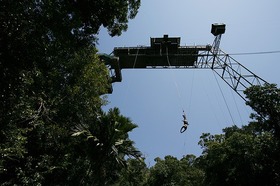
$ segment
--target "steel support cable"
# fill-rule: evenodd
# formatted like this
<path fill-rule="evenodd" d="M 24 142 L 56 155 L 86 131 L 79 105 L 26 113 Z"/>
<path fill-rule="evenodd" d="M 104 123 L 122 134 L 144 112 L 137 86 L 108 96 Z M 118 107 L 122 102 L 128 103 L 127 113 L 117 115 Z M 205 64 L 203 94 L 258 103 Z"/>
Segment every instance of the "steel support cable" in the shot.
<path fill-rule="evenodd" d="M 205 86 L 202 86 L 204 91 L 203 92 L 205 93 L 206 97 L 209 101 L 210 107 L 213 108 L 214 108 L 213 100 L 209 94 L 208 88 L 207 90 Z M 221 129 L 222 127 L 222 125 L 220 119 L 217 115 L 215 111 L 213 110 L 212 112 L 216 121 L 217 124 L 218 122 L 218 125 Z M 220 110 L 223 111 L 223 110 L 220 103 L 218 102 L 217 101 Z M 217 94 L 213 95 L 215 96 L 216 100 L 218 99 Z M 211 83 L 209 77 L 208 79 L 208 83 L 211 84 L 212 82 Z"/>
<path fill-rule="evenodd" d="M 220 86 L 216 77 L 215 73 L 213 72 L 216 82 L 218 85 L 220 91 L 222 95 L 223 99 L 225 103 L 230 116 L 233 123 L 234 125 L 235 123 L 233 119 L 233 117 L 230 111 L 229 107 L 227 103 L 224 95 Z"/>
<path fill-rule="evenodd" d="M 237 53 L 233 53 L 227 55 L 256 55 L 265 54 L 269 54 L 280 53 L 280 51 L 278 50 L 276 51 L 265 51 L 255 52 L 251 52 Z"/>
<path fill-rule="evenodd" d="M 242 125 L 244 124 L 243 120 L 242 119 L 241 114 L 239 110 L 238 106 L 236 102 L 236 100 L 234 96 L 232 91 L 230 91 L 234 101 L 238 114 Z"/>

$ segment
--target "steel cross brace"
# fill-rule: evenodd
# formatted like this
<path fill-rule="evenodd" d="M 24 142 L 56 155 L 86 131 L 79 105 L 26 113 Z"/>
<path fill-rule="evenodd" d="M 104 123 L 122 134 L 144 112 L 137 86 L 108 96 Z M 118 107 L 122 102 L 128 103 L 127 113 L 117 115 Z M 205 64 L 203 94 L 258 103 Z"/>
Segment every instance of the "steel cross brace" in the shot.
<path fill-rule="evenodd" d="M 195 68 L 210 68 L 222 78 L 245 102 L 246 100 L 244 96 L 243 91 L 251 86 L 256 85 L 262 85 L 267 82 L 255 74 L 247 68 L 234 59 L 229 55 L 224 52 L 220 49 L 218 48 L 212 47 L 212 50 L 200 53 L 198 56 L 198 60 L 195 64 Z"/>

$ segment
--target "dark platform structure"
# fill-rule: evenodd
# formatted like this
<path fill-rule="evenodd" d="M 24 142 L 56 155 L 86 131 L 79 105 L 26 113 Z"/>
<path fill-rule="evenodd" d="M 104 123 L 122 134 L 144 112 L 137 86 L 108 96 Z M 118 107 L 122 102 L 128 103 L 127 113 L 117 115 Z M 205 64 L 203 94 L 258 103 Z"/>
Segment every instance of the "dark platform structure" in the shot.
<path fill-rule="evenodd" d="M 150 38 L 150 46 L 128 47 L 116 47 L 113 52 L 114 56 L 118 60 L 113 60 L 110 63 L 111 69 L 114 75 L 112 81 L 115 82 L 120 82 L 122 78 L 121 77 L 121 69 L 132 69 L 137 68 L 144 69 L 155 68 L 159 69 L 166 68 L 194 68 L 197 63 L 199 54 L 202 52 L 208 52 L 212 49 L 211 45 L 187 46 L 180 46 L 180 37 L 168 37 L 168 35 L 165 35 L 161 38 Z"/>
<path fill-rule="evenodd" d="M 169 37 L 165 34 L 163 38 L 150 38 L 150 47 L 120 47 L 114 48 L 114 55 L 119 58 L 119 65 L 121 69 L 130 68 L 162 68 L 171 66 L 179 68 L 182 67 L 194 66 L 194 65 L 198 58 L 198 53 L 201 51 L 209 51 L 211 48 L 211 46 L 180 46 L 180 37 Z M 169 62 L 167 59 L 168 56 Z"/>

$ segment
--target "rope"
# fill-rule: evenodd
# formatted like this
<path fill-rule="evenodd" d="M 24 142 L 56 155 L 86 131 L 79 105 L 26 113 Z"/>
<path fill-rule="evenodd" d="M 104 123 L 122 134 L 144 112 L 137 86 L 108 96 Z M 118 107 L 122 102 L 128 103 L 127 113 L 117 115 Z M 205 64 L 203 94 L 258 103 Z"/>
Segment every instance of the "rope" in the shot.
<path fill-rule="evenodd" d="M 173 71 L 173 77 L 174 83 L 176 88 L 180 103 L 181 107 L 183 111 L 184 113 L 184 111 L 181 101 L 181 95 L 179 90 L 178 85 L 174 76 L 175 76 Z M 171 68 L 171 64 L 169 58 L 168 52 L 168 48 L 166 45 L 166 54 L 167 60 L 169 67 L 170 68 Z"/>
<path fill-rule="evenodd" d="M 215 79 L 218 85 L 219 89 L 221 93 L 225 103 L 230 116 L 233 123 L 234 125 L 235 121 L 234 123 L 233 117 L 230 111 L 229 107 L 227 103 L 224 95 L 220 86 L 216 77 L 215 73 L 213 72 Z"/>
<path fill-rule="evenodd" d="M 141 47 L 138 47 L 137 51 L 134 62 L 133 67 L 134 70 L 136 63 L 139 51 L 139 48 Z"/>

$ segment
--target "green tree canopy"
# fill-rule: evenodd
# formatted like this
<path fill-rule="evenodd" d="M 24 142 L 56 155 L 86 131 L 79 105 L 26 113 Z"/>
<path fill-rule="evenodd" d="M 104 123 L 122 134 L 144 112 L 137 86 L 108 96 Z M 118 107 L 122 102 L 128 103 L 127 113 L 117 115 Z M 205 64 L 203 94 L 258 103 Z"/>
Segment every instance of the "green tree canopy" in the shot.
<path fill-rule="evenodd" d="M 98 32 L 101 26 L 106 27 L 111 36 L 119 35 L 127 29 L 128 20 L 136 16 L 141 0 L 122 1 L 110 0 L 103 1 L 75 0 L 46 1 L 48 0 L 30 1 L 0 0 L 0 7 L 0 124 L 0 184 L 13 185 L 61 185 L 86 183 L 91 184 L 92 180 L 85 180 L 89 166 L 93 163 L 78 146 L 84 146 L 80 139 L 71 136 L 72 130 L 79 125 L 92 126 L 101 124 L 95 119 L 102 113 L 101 106 L 107 101 L 99 96 L 106 92 L 109 87 L 108 71 L 105 65 L 100 61 L 95 47 Z M 123 130 L 123 136 L 127 132 L 130 130 Z M 132 143 L 127 147 L 134 148 Z"/>
<path fill-rule="evenodd" d="M 133 142 L 129 138 L 128 133 L 138 126 L 133 124 L 129 119 L 121 115 L 118 108 L 111 109 L 106 115 L 103 111 L 100 115 L 98 115 L 96 120 L 89 124 L 83 124 L 77 125 L 72 136 L 76 136 L 81 137 L 84 142 L 85 143 L 79 144 L 79 148 L 82 152 L 81 157 L 87 157 L 90 162 L 90 166 L 87 172 L 88 178 L 93 177 L 96 185 L 104 185 L 111 184 L 115 182 L 119 176 L 118 172 L 120 172 L 126 165 L 126 157 L 132 157 L 141 160 L 141 153 L 133 146 Z"/>
<path fill-rule="evenodd" d="M 84 0 L 73 0 L 49 1 L 45 0 L 35 1 L 30 1 L 22 0 L 18 1 L 12 0 L 1 0 L 0 9 L 1 14 L 0 19 L 0 69 L 1 89 L 0 104 L 1 108 L 10 109 L 16 102 L 22 88 L 22 81 L 27 71 L 33 71 L 36 69 L 48 71 L 53 68 L 56 68 L 58 72 L 65 72 L 65 64 L 74 57 L 74 53 L 89 46 L 93 46 L 96 41 L 96 36 L 101 26 L 106 27 L 112 36 L 119 35 L 127 29 L 128 20 L 136 16 L 140 4 L 140 0 L 119 1 L 115 0 L 98 1 Z M 5 111 L 1 110 L 1 117 L 9 120 Z M 67 76 L 62 77 L 67 78 Z"/>
<path fill-rule="evenodd" d="M 142 186 L 146 185 L 147 180 L 149 175 L 149 170 L 146 165 L 144 161 L 140 161 L 136 159 L 132 158 L 129 158 L 127 161 L 127 167 L 120 172 L 120 176 L 116 184 L 114 185 L 119 186 Z"/>
<path fill-rule="evenodd" d="M 164 185 L 168 186 L 177 185 L 182 185 L 189 186 L 200 185 L 202 184 L 203 176 L 203 171 L 202 171 L 197 167 L 196 158 L 194 155 L 189 155 L 185 156 L 180 160 L 172 156 L 166 156 L 163 160 L 159 158 L 155 158 L 156 164 L 152 167 L 150 168 L 150 172 L 149 177 L 147 183 L 147 185 Z"/>
<path fill-rule="evenodd" d="M 257 120 L 259 124 L 259 128 L 260 130 L 272 132 L 280 141 L 280 91 L 275 84 L 267 84 L 263 86 L 253 86 L 249 88 L 244 92 L 249 101 L 248 100 L 246 104 L 250 106 L 256 113 L 252 114 L 251 116 L 252 118 Z"/>
<path fill-rule="evenodd" d="M 202 135 L 199 143 L 203 149 L 203 153 L 199 161 L 202 168 L 205 172 L 205 184 L 210 185 L 278 185 L 280 182 L 280 154 L 278 130 L 279 120 L 279 98 L 280 100 L 279 89 L 274 85 L 267 84 L 263 86 L 254 86 L 246 90 L 245 93 L 250 101 L 246 102 L 257 112 L 251 115 L 257 121 L 252 121 L 246 126 L 240 128 L 236 126 L 228 127 L 223 130 L 224 133 L 219 135 L 212 135 L 208 133 Z"/>

